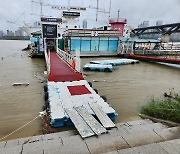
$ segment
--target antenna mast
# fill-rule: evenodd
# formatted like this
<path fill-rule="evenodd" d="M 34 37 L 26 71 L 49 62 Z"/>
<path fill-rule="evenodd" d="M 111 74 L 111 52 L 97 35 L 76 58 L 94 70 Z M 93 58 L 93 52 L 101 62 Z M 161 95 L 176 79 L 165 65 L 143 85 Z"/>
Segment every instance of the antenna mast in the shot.
<path fill-rule="evenodd" d="M 40 0 L 40 4 L 41 10 L 40 16 L 43 17 L 43 0 Z"/>
<path fill-rule="evenodd" d="M 68 11 L 70 11 L 70 0 L 68 0 Z"/>
<path fill-rule="evenodd" d="M 97 0 L 97 5 L 96 18 L 96 22 L 98 20 L 98 16 L 99 6 L 99 0 Z"/>
<path fill-rule="evenodd" d="M 109 11 L 109 19 L 111 16 L 111 0 L 110 0 Z"/>
<path fill-rule="evenodd" d="M 120 11 L 119 9 L 118 12 L 118 18 L 119 20 Z"/>

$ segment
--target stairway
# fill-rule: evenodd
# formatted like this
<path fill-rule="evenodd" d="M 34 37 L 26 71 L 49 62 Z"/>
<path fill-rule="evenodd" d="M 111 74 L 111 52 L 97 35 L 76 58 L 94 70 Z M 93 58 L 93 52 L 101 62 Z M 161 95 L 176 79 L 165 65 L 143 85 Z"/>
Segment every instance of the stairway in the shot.
<path fill-rule="evenodd" d="M 117 127 L 107 131 L 108 133 L 97 136 L 90 137 L 83 140 L 77 132 L 73 130 L 62 132 L 50 134 L 36 136 L 7 141 L 0 142 L 0 154 L 10 154 L 8 153 L 19 154 L 17 153 L 26 154 L 34 153 L 37 154 L 53 154 L 66 153 L 73 154 L 105 153 L 114 154 L 121 153 L 119 154 L 139 153 L 168 154 L 180 154 L 180 127 L 169 127 L 164 125 L 160 123 L 155 123 L 149 120 L 139 120 L 137 121 L 132 121 L 124 123 L 120 123 L 116 124 Z"/>

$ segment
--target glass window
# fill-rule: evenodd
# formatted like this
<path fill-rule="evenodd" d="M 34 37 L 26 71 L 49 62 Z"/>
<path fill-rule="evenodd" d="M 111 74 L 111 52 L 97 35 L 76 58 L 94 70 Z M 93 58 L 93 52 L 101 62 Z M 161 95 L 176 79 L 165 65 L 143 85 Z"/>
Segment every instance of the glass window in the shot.
<path fill-rule="evenodd" d="M 118 38 L 116 37 L 112 37 L 110 38 L 109 39 L 109 47 L 108 51 L 113 52 L 117 51 L 118 45 Z"/>
<path fill-rule="evenodd" d="M 89 37 L 82 37 L 81 40 L 81 50 L 82 52 L 87 51 L 92 51 L 90 50 L 91 48 L 91 38 Z"/>
<path fill-rule="evenodd" d="M 108 51 L 108 38 L 100 38 L 99 47 L 99 51 Z"/>
<path fill-rule="evenodd" d="M 78 51 L 79 50 L 80 52 L 80 37 L 71 37 L 71 44 L 70 42 L 71 47 L 71 51 Z"/>
<path fill-rule="evenodd" d="M 118 43 L 118 41 L 116 40 L 109 40 L 109 51 L 117 51 Z"/>
<path fill-rule="evenodd" d="M 92 37 L 91 44 L 91 51 L 99 51 L 99 37 Z"/>

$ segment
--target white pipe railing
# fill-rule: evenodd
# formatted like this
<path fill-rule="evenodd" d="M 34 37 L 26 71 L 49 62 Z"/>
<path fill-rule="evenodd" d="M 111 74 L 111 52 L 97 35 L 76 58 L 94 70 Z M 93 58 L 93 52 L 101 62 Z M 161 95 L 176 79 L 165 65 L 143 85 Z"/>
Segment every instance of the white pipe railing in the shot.
<path fill-rule="evenodd" d="M 76 58 L 74 56 L 60 49 L 57 50 L 58 55 L 62 57 L 66 62 L 72 66 L 73 60 Z"/>
<path fill-rule="evenodd" d="M 49 50 L 47 54 L 47 50 L 45 48 L 45 58 L 47 67 L 47 71 L 49 75 L 50 73 L 50 52 Z"/>
<path fill-rule="evenodd" d="M 78 72 L 81 72 L 81 69 L 80 64 L 81 66 L 80 59 L 80 51 L 76 51 L 76 56 L 74 56 L 60 49 L 58 49 L 57 52 L 57 54 L 61 57 L 74 69 Z"/>
<path fill-rule="evenodd" d="M 50 54 L 50 50 L 48 50 L 48 56 L 49 54 L 48 58 L 49 56 L 48 63 L 48 71 L 50 75 L 50 60 L 51 58 Z"/>

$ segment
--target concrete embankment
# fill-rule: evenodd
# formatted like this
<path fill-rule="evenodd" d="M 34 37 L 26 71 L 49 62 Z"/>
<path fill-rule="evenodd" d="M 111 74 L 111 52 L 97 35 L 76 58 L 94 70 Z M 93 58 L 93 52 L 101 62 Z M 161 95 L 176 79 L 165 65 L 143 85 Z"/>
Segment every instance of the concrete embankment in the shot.
<path fill-rule="evenodd" d="M 97 153 L 116 153 L 114 154 L 120 153 L 125 154 L 132 153 L 152 153 L 156 154 L 163 153 L 168 154 L 174 153 L 172 154 L 180 153 L 180 127 L 169 127 L 164 125 L 160 123 L 154 123 L 149 120 L 139 120 L 137 121 L 132 121 L 125 123 L 120 123 L 116 124 L 117 128 L 114 128 L 108 131 L 108 133 L 100 135 L 101 136 L 87 138 L 83 140 L 78 133 L 74 130 L 50 134 L 36 136 L 6 141 L 0 142 L 0 153 L 3 154 L 11 154 L 9 153 L 18 154 L 18 153 L 25 154 L 30 153 L 47 154 L 72 153 L 76 154 L 76 153 L 80 154 Z"/>

